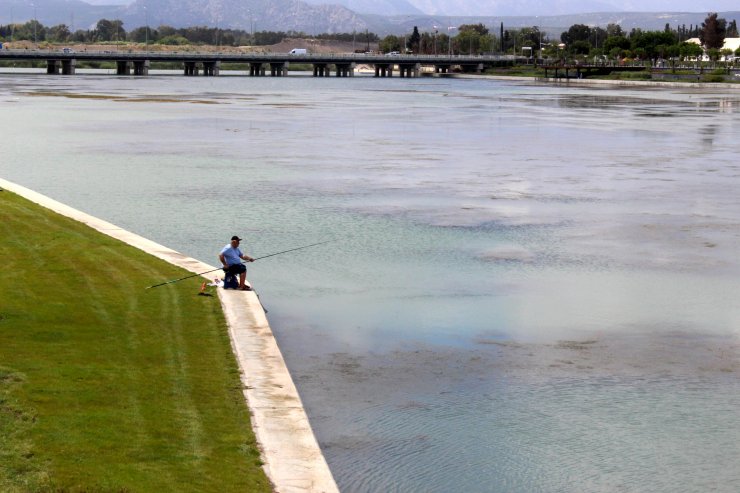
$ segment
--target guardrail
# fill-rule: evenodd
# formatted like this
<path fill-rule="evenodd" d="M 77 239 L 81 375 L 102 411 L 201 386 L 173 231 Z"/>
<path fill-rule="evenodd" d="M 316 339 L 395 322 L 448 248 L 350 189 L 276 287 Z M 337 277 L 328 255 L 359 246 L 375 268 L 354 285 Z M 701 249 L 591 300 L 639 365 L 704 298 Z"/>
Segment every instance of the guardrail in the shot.
<path fill-rule="evenodd" d="M 203 60 L 229 62 L 263 61 L 268 62 L 322 63 L 343 62 L 372 63 L 447 63 L 491 63 L 505 61 L 512 61 L 520 58 L 510 55 L 422 55 L 400 54 L 396 55 L 355 53 L 303 54 L 277 53 L 250 53 L 183 51 L 135 51 L 131 50 L 77 51 L 12 49 L 14 50 L 0 50 L 0 59 L 50 59 L 67 60 L 71 59 L 88 60 L 138 60 L 145 59 L 153 61 L 194 61 Z"/>

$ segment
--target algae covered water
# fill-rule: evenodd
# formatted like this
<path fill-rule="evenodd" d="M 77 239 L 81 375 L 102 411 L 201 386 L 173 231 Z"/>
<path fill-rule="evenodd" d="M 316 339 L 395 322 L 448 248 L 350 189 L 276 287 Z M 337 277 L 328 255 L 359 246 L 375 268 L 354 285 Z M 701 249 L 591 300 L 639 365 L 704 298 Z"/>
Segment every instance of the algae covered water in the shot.
<path fill-rule="evenodd" d="M 69 78 L 3 74 L 0 95 L 3 118 L 1 176 L 211 264 L 232 233 L 241 235 L 250 254 L 259 256 L 329 239 L 333 242 L 250 264 L 248 273 L 264 304 L 329 465 L 342 491 L 505 491 L 509 492 L 736 491 L 740 488 L 739 350 L 740 230 L 739 167 L 740 91 L 548 86 L 503 81 L 444 79 L 183 78 L 175 77 L 123 78 L 87 75 Z"/>

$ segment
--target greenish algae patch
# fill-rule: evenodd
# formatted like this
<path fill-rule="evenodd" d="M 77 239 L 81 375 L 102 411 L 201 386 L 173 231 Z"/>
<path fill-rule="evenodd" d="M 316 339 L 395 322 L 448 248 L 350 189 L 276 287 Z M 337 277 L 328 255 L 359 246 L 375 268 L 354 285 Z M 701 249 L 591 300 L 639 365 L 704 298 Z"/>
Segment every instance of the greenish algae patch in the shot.
<path fill-rule="evenodd" d="M 144 97 L 126 96 L 122 96 L 99 94 L 77 94 L 60 92 L 41 91 L 37 92 L 30 92 L 22 93 L 26 96 L 47 97 L 62 97 L 70 99 L 105 100 L 119 102 L 126 102 L 169 103 L 181 103 L 204 104 L 225 104 L 219 101 L 200 99 L 174 98 L 168 97 L 156 97 L 148 96 Z"/>
<path fill-rule="evenodd" d="M 0 282 L 0 492 L 51 491 L 177 491 L 182 492 L 271 491 L 263 470 L 218 297 L 198 297 L 198 279 L 148 291 L 143 288 L 157 280 L 180 277 L 188 273 L 95 231 L 82 224 L 50 212 L 4 190 L 0 194 L 0 257 L 4 262 Z"/>

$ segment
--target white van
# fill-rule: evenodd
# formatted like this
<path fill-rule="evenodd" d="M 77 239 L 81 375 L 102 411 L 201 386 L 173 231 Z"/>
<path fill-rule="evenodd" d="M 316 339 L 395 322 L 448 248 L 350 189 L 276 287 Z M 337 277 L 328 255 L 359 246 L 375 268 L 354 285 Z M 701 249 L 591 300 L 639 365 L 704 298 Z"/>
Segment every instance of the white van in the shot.
<path fill-rule="evenodd" d="M 297 49 L 293 49 L 288 53 L 295 55 L 303 55 L 307 54 L 307 50 L 305 49 L 295 48 Z"/>

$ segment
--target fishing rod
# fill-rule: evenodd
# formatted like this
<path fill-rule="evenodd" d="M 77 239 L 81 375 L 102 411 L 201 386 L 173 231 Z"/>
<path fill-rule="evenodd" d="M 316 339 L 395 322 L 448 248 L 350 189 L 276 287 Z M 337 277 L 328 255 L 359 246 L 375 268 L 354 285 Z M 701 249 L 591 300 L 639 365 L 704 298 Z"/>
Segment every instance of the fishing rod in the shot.
<path fill-rule="evenodd" d="M 325 241 L 316 243 L 282 251 L 259 257 L 253 259 L 252 262 L 255 261 L 294 251 L 303 249 L 331 242 L 336 240 L 327 240 Z M 187 279 L 195 277 L 200 276 L 220 270 L 223 270 L 223 268 L 217 268 L 205 272 L 194 274 L 147 287 L 146 289 L 150 289 L 177 282 Z M 240 262 L 244 263 L 245 261 Z"/>

